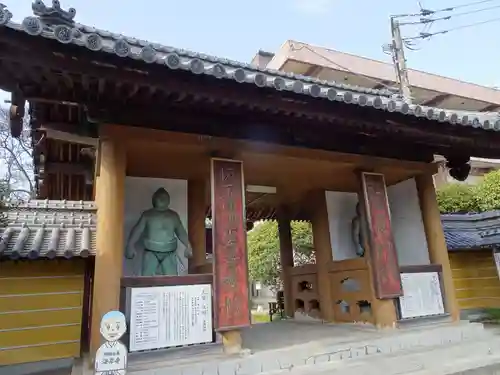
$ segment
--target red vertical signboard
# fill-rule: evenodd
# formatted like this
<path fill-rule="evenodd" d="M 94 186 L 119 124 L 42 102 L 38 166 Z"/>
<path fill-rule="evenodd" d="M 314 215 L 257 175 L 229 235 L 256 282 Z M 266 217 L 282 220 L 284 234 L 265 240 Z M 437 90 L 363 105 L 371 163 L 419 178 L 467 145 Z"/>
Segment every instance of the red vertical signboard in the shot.
<path fill-rule="evenodd" d="M 248 286 L 247 252 L 246 245 L 246 227 L 243 172 L 242 162 L 231 160 L 213 158 L 211 164 L 212 200 L 213 265 L 214 269 L 215 317 L 215 328 L 219 331 L 226 331 L 250 325 L 250 312 Z"/>
<path fill-rule="evenodd" d="M 392 231 L 389 207 L 384 176 L 381 174 L 363 172 L 361 175 L 367 222 L 368 226 L 370 251 L 370 259 L 374 281 L 375 291 L 377 299 L 390 299 L 399 297 L 403 294 L 396 250 Z"/>

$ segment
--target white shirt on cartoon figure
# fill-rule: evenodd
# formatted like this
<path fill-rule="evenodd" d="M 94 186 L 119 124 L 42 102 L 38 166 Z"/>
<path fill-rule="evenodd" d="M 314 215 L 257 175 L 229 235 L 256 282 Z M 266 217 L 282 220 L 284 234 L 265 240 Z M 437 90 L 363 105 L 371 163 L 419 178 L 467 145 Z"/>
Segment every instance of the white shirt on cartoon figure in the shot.
<path fill-rule="evenodd" d="M 105 343 L 101 345 L 96 354 L 95 367 L 95 375 L 126 375 L 128 349 L 119 340 L 125 333 L 127 329 L 125 316 L 120 311 L 110 311 L 102 317 L 100 327 L 100 333 L 106 341 Z"/>
<path fill-rule="evenodd" d="M 127 366 L 127 348 L 120 341 L 114 341 L 110 342 L 104 342 L 98 350 L 96 354 L 95 369 L 96 375 L 125 375 Z"/>

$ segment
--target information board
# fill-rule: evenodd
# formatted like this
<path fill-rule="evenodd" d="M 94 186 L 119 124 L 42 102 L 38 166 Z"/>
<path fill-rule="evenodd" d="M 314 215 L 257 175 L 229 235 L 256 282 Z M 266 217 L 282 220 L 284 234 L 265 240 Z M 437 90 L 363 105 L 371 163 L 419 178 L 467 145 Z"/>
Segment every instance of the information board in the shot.
<path fill-rule="evenodd" d="M 131 288 L 130 309 L 130 341 L 129 348 L 131 352 L 136 351 L 147 350 L 202 343 L 208 343 L 213 341 L 212 316 L 212 297 L 211 285 L 207 284 L 194 285 L 170 286 L 135 288 Z"/>
<path fill-rule="evenodd" d="M 403 291 L 403 296 L 399 298 L 401 315 L 402 319 L 421 317 L 444 314 L 444 306 L 440 283 L 439 272 L 423 272 L 421 273 L 401 273 L 401 279 Z"/>

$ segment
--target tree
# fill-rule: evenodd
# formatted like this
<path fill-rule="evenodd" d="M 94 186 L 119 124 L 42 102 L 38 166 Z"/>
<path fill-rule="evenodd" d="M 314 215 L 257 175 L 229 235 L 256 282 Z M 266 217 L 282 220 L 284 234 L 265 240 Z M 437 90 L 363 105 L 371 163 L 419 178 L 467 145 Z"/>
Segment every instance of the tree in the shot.
<path fill-rule="evenodd" d="M 482 181 L 476 186 L 475 190 L 476 198 L 478 205 L 480 211 L 485 211 L 496 210 L 500 209 L 500 170 L 495 170 L 484 175 Z"/>
<path fill-rule="evenodd" d="M 254 229 L 248 232 L 248 251 L 249 273 L 251 281 L 258 281 L 265 285 L 277 290 L 281 287 L 282 283 L 280 275 L 282 269 L 280 261 L 278 226 L 276 221 L 265 221 L 255 225 Z M 291 223 L 292 231 L 292 239 L 294 255 L 294 263 L 296 266 L 315 262 L 312 238 L 312 228 L 310 223 L 306 222 L 294 222 Z"/>
<path fill-rule="evenodd" d="M 454 183 L 450 183 L 441 188 L 437 192 L 437 200 L 441 213 L 455 213 L 478 212 L 480 209 L 478 202 L 476 191 L 476 187 L 466 184 Z"/>
<path fill-rule="evenodd" d="M 30 127 L 28 119 L 24 121 L 24 128 L 19 138 L 13 138 L 11 135 L 9 121 L 9 114 L 7 109 L 0 107 L 0 181 L 3 185 L 8 198 L 19 200 L 34 198 L 36 193 L 35 189 L 34 178 L 33 151 Z"/>

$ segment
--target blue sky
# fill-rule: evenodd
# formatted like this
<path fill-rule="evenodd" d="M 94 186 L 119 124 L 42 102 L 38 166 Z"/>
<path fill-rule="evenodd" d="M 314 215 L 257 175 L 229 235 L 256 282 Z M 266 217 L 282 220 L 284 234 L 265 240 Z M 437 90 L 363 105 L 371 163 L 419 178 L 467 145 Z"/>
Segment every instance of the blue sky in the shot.
<path fill-rule="evenodd" d="M 288 38 L 389 62 L 391 58 L 382 52 L 381 45 L 390 41 L 389 15 L 396 13 L 409 13 L 419 11 L 417 1 L 411 0 L 356 1 L 350 0 L 256 0 L 243 2 L 224 0 L 204 1 L 200 0 L 184 1 L 161 0 L 135 1 L 101 0 L 97 1 L 71 0 L 61 0 L 63 8 L 74 7 L 77 11 L 76 20 L 81 23 L 164 44 L 248 62 L 259 48 L 275 52 Z M 421 50 L 415 52 L 407 51 L 408 67 L 422 70 L 488 86 L 500 86 L 500 77 L 496 68 L 500 59 L 500 50 L 496 41 L 500 22 L 489 24 L 436 36 L 421 45 Z M 433 24 L 431 32 L 493 18 L 500 17 L 500 8 Z M 31 14 L 31 0 L 2 0 L 14 15 L 14 20 L 19 21 L 24 17 Z M 422 5 L 427 8 L 439 9 L 474 1 L 470 0 L 423 0 Z M 477 5 L 475 9 L 500 5 L 500 0 Z M 403 28 L 404 36 L 413 36 L 418 29 Z M 475 8 L 463 8 L 456 12 L 462 12 Z"/>

